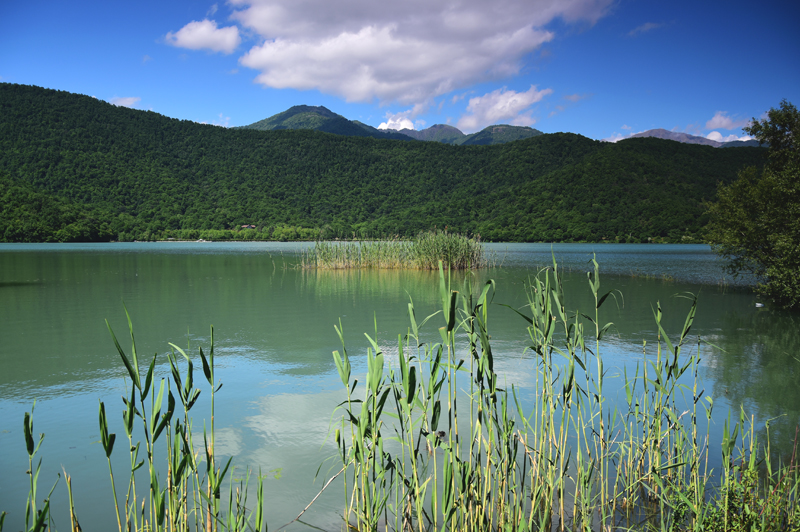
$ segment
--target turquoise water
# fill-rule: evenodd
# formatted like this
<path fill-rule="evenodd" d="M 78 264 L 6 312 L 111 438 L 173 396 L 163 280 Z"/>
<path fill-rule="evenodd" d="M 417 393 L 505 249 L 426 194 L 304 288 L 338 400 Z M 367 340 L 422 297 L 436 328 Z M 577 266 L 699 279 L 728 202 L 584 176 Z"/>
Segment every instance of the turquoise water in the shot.
<path fill-rule="evenodd" d="M 334 462 L 325 462 L 315 482 L 317 469 L 335 450 L 326 437 L 333 409 L 343 395 L 330 352 L 341 347 L 333 327 L 341 319 L 356 372 L 363 371 L 367 342 L 362 333 L 378 330 L 379 343 L 388 354 L 407 327 L 407 304 L 411 296 L 420 316 L 438 309 L 438 276 L 429 272 L 366 271 L 310 272 L 293 268 L 304 243 L 130 243 L 82 245 L 0 245 L 0 473 L 0 510 L 8 511 L 7 528 L 22 529 L 27 491 L 27 461 L 22 431 L 22 418 L 36 399 L 35 432 L 45 432 L 40 492 L 48 490 L 63 466 L 72 477 L 82 528 L 106 530 L 116 526 L 97 422 L 98 399 L 105 402 L 114 432 L 122 435 L 120 396 L 125 392 L 125 372 L 108 334 L 106 319 L 129 351 L 124 305 L 132 316 L 139 355 L 148 358 L 159 352 L 157 373 L 166 376 L 168 341 L 195 350 L 209 345 L 209 326 L 214 325 L 219 379 L 225 384 L 217 397 L 217 452 L 235 457 L 238 479 L 248 467 L 271 472 L 265 486 L 271 530 L 293 519 L 319 490 Z M 520 308 L 524 303 L 523 283 L 554 255 L 567 271 L 568 308 L 591 309 L 585 273 L 594 254 L 601 265 L 603 289 L 617 289 L 623 294 L 617 303 L 606 302 L 603 319 L 618 325 L 603 347 L 610 376 L 642 360 L 642 342 L 656 340 L 652 308 L 660 300 L 668 333 L 679 333 L 688 309 L 687 299 L 673 297 L 689 291 L 700 296 L 694 333 L 709 342 L 700 344 L 702 385 L 721 419 L 730 407 L 737 413 L 741 404 L 759 420 L 772 418 L 777 440 L 788 442 L 800 417 L 797 317 L 769 307 L 757 308 L 758 298 L 724 275 L 719 262 L 707 246 L 683 245 L 569 244 L 554 245 L 516 244 L 491 246 L 503 267 L 481 272 L 473 279 L 477 287 L 490 277 L 498 283 L 494 302 Z M 494 305 L 490 310 L 496 370 L 526 398 L 535 366 L 525 352 L 525 322 L 504 306 Z M 332 486 L 304 516 L 303 521 L 327 530 L 341 528 L 342 489 Z M 56 525 L 66 529 L 66 490 L 62 480 L 52 499 Z M 207 389 L 192 412 L 199 430 L 209 406 Z M 433 320 L 426 333 L 436 338 L 440 322 Z M 122 472 L 126 458 L 116 451 Z M 289 530 L 308 529 L 297 522 Z"/>

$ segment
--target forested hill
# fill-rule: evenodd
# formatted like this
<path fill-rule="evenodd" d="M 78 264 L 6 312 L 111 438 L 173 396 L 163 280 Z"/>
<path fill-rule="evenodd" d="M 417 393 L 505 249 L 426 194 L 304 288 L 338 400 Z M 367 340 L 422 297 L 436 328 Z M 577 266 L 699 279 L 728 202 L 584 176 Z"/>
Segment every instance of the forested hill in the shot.
<path fill-rule="evenodd" d="M 407 235 L 434 227 L 481 234 L 485 240 L 546 241 L 675 241 L 696 236 L 705 223 L 702 201 L 713 199 L 718 181 L 730 182 L 742 166 L 763 164 L 763 148 L 718 149 L 650 138 L 604 143 L 569 133 L 547 134 L 495 146 L 463 146 L 342 136 L 307 130 L 262 131 L 230 129 L 167 118 L 156 113 L 117 107 L 90 97 L 27 86 L 0 83 L 0 237 L 6 241 L 91 240 L 212 236 L 263 239 L 353 235 Z M 206 231 L 235 229 L 244 224 L 255 224 L 256 230 L 223 233 Z"/>

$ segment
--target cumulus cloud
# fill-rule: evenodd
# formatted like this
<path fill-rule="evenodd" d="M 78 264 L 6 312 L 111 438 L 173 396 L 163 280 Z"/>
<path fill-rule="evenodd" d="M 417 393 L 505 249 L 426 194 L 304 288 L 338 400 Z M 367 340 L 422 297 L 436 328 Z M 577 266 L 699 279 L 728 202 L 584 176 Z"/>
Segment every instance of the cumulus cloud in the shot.
<path fill-rule="evenodd" d="M 126 107 L 130 108 L 136 105 L 141 99 L 140 97 L 112 97 L 109 101 L 112 105 Z"/>
<path fill-rule="evenodd" d="M 628 33 L 628 36 L 633 37 L 637 36 L 637 35 L 645 33 L 662 26 L 662 24 L 652 23 L 648 22 L 637 27 L 632 30 Z"/>
<path fill-rule="evenodd" d="M 706 129 L 728 129 L 726 130 L 737 129 L 749 125 L 750 120 L 744 119 L 735 120 L 727 115 L 727 112 L 723 111 L 717 111 L 712 119 L 708 120 L 705 126 Z"/>
<path fill-rule="evenodd" d="M 313 89 L 343 97 L 348 101 L 414 104 L 424 102 L 478 82 L 515 75 L 522 69 L 524 57 L 555 37 L 545 26 L 557 18 L 569 23 L 594 23 L 605 15 L 613 0 L 469 0 L 454 2 L 443 0 L 413 0 L 388 4 L 369 0 L 303 0 L 231 0 L 234 20 L 263 38 L 263 42 L 253 47 L 240 60 L 242 65 L 260 71 L 255 81 L 270 88 Z"/>
<path fill-rule="evenodd" d="M 187 24 L 175 33 L 169 32 L 165 37 L 166 42 L 173 46 L 195 50 L 208 49 L 212 51 L 230 54 L 236 49 L 241 42 L 238 27 L 233 26 L 218 28 L 216 21 L 205 19 L 201 21 L 193 21 Z"/>
<path fill-rule="evenodd" d="M 458 128 L 465 132 L 473 132 L 492 124 L 505 123 L 509 122 L 513 125 L 531 126 L 537 121 L 532 115 L 532 111 L 527 109 L 532 105 L 540 101 L 546 96 L 552 93 L 552 89 L 537 90 L 537 86 L 531 86 L 530 90 L 523 92 L 518 92 L 504 88 L 499 89 L 478 97 L 470 98 L 467 108 L 467 113 L 460 118 L 457 124 Z"/>
<path fill-rule="evenodd" d="M 394 130 L 409 129 L 415 129 L 413 121 L 409 117 L 411 110 L 399 113 L 394 113 L 387 112 L 385 116 L 386 121 L 381 123 L 378 127 L 378 129 L 390 129 Z"/>
<path fill-rule="evenodd" d="M 753 137 L 746 135 L 740 137 L 736 135 L 732 134 L 727 136 L 723 136 L 722 134 L 717 131 L 711 131 L 705 138 L 719 142 L 744 141 L 753 139 Z"/>
<path fill-rule="evenodd" d="M 630 137 L 630 134 L 626 135 L 623 135 L 619 133 L 614 133 L 614 134 L 609 137 L 608 137 L 601 139 L 603 141 L 615 143 L 626 138 Z"/>
<path fill-rule="evenodd" d="M 627 125 L 623 125 L 622 127 L 621 125 L 621 129 L 625 130 L 629 130 L 633 129 L 631 127 Z"/>

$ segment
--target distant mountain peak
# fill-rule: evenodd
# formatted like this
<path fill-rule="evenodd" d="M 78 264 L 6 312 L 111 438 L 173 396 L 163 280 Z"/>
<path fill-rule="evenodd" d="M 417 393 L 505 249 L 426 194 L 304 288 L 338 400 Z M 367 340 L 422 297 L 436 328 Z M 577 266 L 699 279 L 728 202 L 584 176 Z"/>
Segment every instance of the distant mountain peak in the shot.
<path fill-rule="evenodd" d="M 758 147 L 760 143 L 756 140 L 721 142 L 712 140 L 705 137 L 692 135 L 686 133 L 670 131 L 660 128 L 653 129 L 632 135 L 628 138 L 640 138 L 651 137 L 675 141 L 683 143 L 705 145 L 716 147 L 738 147 L 753 146 Z"/>
<path fill-rule="evenodd" d="M 636 138 L 653 137 L 691 144 L 696 144 L 707 145 L 715 147 L 720 147 L 723 143 L 712 140 L 704 137 L 692 135 L 686 133 L 670 131 L 662 128 L 658 128 L 631 135 L 631 138 Z"/>
<path fill-rule="evenodd" d="M 241 129 L 274 130 L 289 129 L 307 129 L 348 136 L 363 136 L 386 139 L 431 141 L 457 145 L 489 145 L 506 143 L 539 135 L 543 132 L 526 126 L 515 126 L 503 124 L 489 126 L 478 132 L 468 135 L 453 126 L 442 124 L 437 124 L 422 130 L 403 129 L 401 130 L 379 129 L 355 120 L 350 120 L 322 106 L 296 105 L 280 113 L 246 126 L 241 126 Z"/>

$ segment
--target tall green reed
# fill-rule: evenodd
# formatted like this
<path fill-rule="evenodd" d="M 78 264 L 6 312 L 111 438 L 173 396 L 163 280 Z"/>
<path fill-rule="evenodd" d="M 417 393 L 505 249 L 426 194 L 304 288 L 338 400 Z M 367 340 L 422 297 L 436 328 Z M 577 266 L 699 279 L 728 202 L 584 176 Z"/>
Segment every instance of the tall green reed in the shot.
<path fill-rule="evenodd" d="M 368 336 L 366 385 L 359 396 L 341 326 L 336 328 L 343 348 L 332 355 L 348 397 L 334 431 L 346 478 L 344 517 L 358 530 L 399 530 L 747 530 L 758 521 L 763 531 L 800 524 L 800 510 L 797 505 L 798 471 L 795 463 L 770 465 L 765 475 L 756 474 L 758 450 L 753 423 L 746 430 L 744 417 L 724 430 L 721 473 L 709 469 L 711 411 L 714 403 L 698 389 L 699 343 L 693 344 L 689 335 L 696 313 L 697 299 L 687 294 L 690 307 L 683 327 L 672 340 L 663 328 L 660 304 L 653 310 L 657 333 L 654 353 L 643 343 L 643 360 L 630 379 L 623 370 L 624 403 L 614 405 L 608 396 L 608 372 L 602 358 L 603 338 L 614 325 L 600 322 L 602 304 L 621 295 L 600 290 L 599 265 L 592 259 L 588 282 L 595 303 L 591 313 L 569 312 L 557 263 L 527 284 L 528 304 L 514 311 L 527 321 L 534 373 L 533 404 L 523 405 L 514 386 L 501 388 L 494 364 L 487 316 L 495 285 L 490 281 L 476 294 L 467 281 L 460 291 L 452 290 L 450 278 L 440 263 L 441 309 L 418 323 L 413 301 L 409 303 L 408 333 L 398 336 L 397 367 L 387 370 L 377 337 Z M 434 344 L 424 340 L 419 329 L 438 315 L 444 321 Z M 741 466 L 733 466 L 732 453 L 739 448 Z M 737 508 L 744 500 L 749 509 Z"/>
<path fill-rule="evenodd" d="M 143 379 L 140 367 L 131 320 L 126 310 L 131 341 L 130 358 L 122 348 L 109 324 L 108 328 L 131 382 L 130 395 L 123 398 L 124 407 L 123 420 L 129 448 L 130 468 L 125 498 L 124 515 L 120 514 L 111 459 L 116 435 L 109 433 L 104 404 L 100 403 L 99 416 L 102 442 L 107 458 L 119 530 L 136 531 L 153 530 L 178 531 L 191 530 L 213 532 L 220 530 L 235 531 L 253 529 L 258 531 L 266 528 L 263 513 L 263 478 L 259 473 L 256 505 L 248 514 L 246 506 L 250 474 L 237 488 L 230 482 L 227 512 L 223 511 L 221 489 L 232 463 L 231 457 L 224 464 L 218 463 L 214 450 L 215 437 L 214 401 L 222 383 L 215 378 L 213 327 L 211 331 L 211 346 L 207 356 L 200 346 L 199 354 L 204 376 L 210 388 L 210 427 L 204 424 L 202 448 L 204 460 L 196 449 L 190 413 L 201 392 L 194 384 L 194 365 L 190 356 L 180 347 L 170 342 L 171 350 L 167 355 L 171 378 L 161 378 L 156 392 L 154 377 L 157 355 L 153 357 Z M 137 417 L 141 423 L 145 457 L 140 459 L 141 441 L 133 442 Z M 163 454 L 166 458 L 166 470 L 156 462 L 156 445 L 163 440 Z M 145 466 L 146 487 L 137 494 L 137 470 Z M 178 354 L 186 366 L 185 374 L 180 371 Z M 178 399 L 172 391 L 173 385 Z"/>

